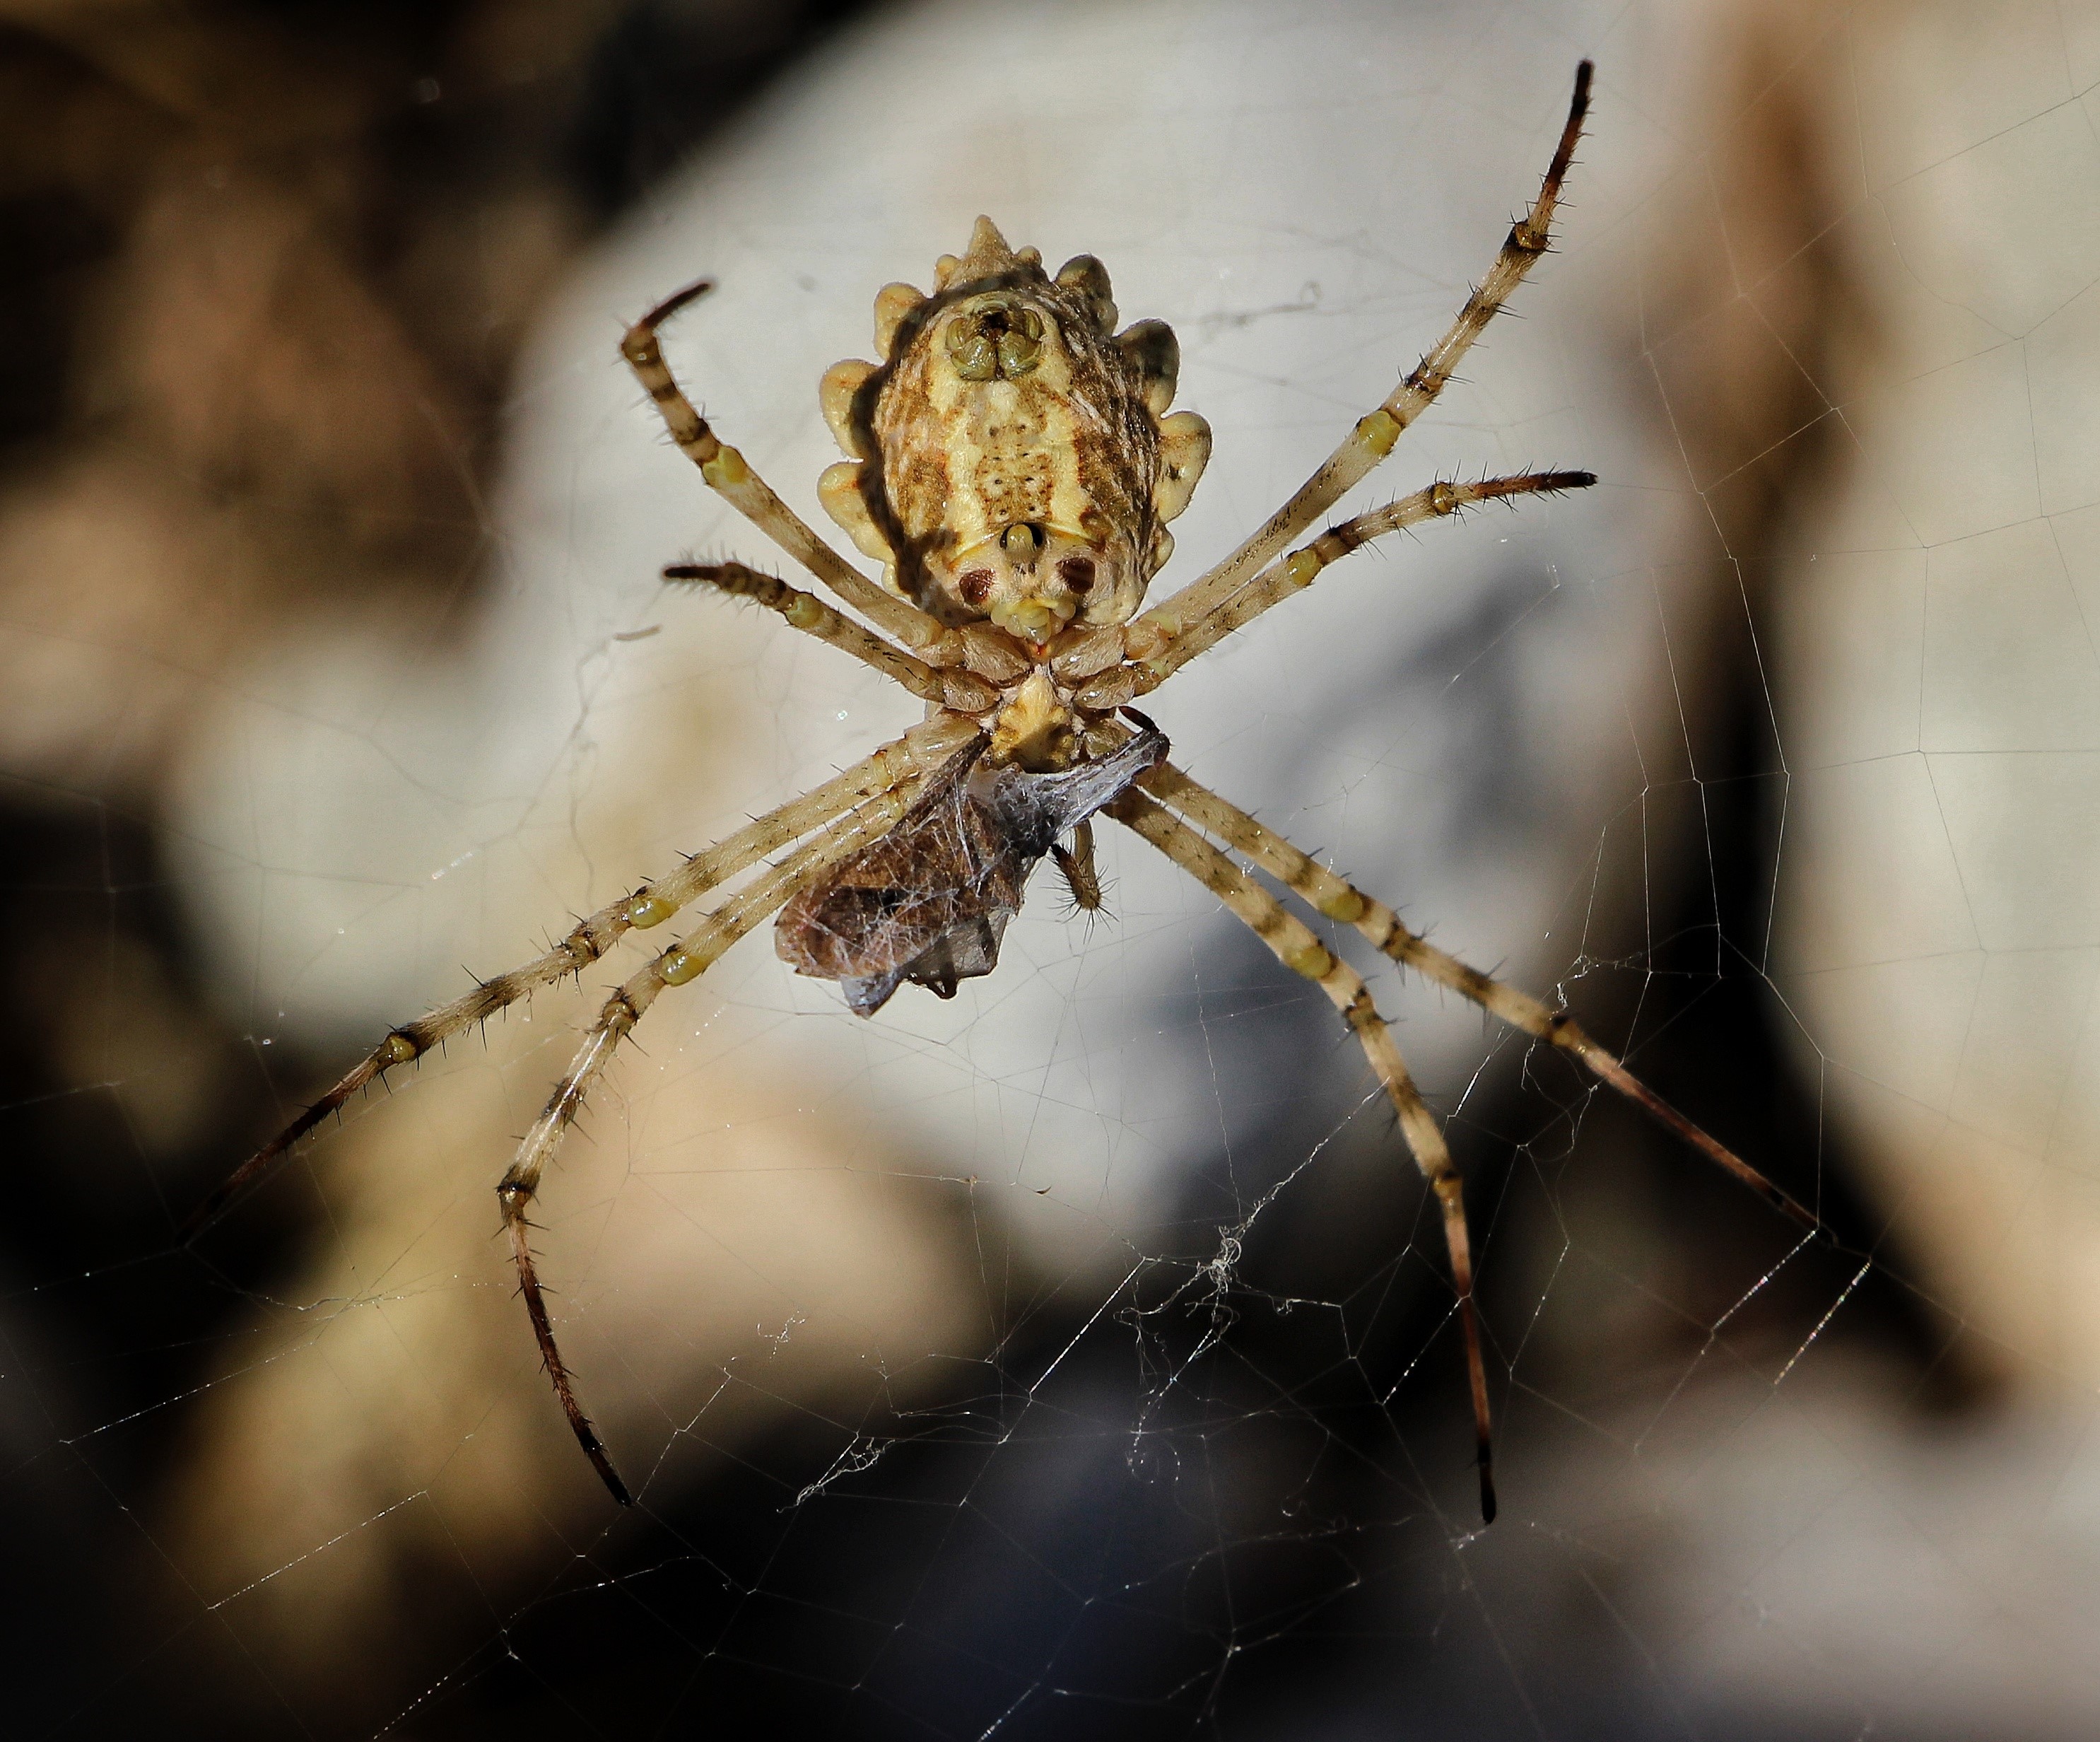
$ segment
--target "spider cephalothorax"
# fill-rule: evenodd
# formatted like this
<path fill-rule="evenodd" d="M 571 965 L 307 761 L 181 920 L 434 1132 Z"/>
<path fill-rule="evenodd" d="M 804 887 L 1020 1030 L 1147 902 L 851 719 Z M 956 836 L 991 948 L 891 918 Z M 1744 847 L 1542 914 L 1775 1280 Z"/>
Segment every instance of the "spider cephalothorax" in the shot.
<path fill-rule="evenodd" d="M 673 565 L 664 575 L 757 600 L 926 701 L 929 716 L 895 741 L 584 920 L 544 954 L 395 1031 L 202 1205 L 199 1222 L 357 1092 L 470 1024 L 593 963 L 629 931 L 651 929 L 732 877 L 748 880 L 611 993 L 497 1189 L 526 1304 L 545 1364 L 572 1430 L 616 1499 L 629 1499 L 571 1385 L 532 1260 L 527 1214 L 556 1147 L 619 1046 L 665 988 L 684 984 L 778 911 L 779 953 L 803 972 L 840 982 L 853 1010 L 871 1015 L 907 980 L 948 997 L 961 979 L 990 972 L 1033 866 L 1054 855 L 1080 908 L 1099 906 L 1090 819 L 1104 812 L 1178 864 L 1336 1005 L 1380 1080 L 1441 1212 L 1471 1380 L 1484 1517 L 1493 1519 L 1489 1401 L 1459 1173 L 1362 978 L 1231 856 L 1237 853 L 1336 926 L 1353 928 L 1374 949 L 1579 1061 L 1810 1231 L 1814 1215 L 1659 1099 L 1571 1019 L 1442 952 L 1366 895 L 1168 763 L 1166 736 L 1127 705 L 1371 539 L 1480 503 L 1589 487 L 1588 472 L 1545 472 L 1433 484 L 1289 546 L 1385 458 L 1541 254 L 1586 108 L 1590 69 L 1582 63 L 1568 120 L 1538 197 L 1445 335 L 1258 531 L 1187 587 L 1138 614 L 1211 449 L 1209 428 L 1191 413 L 1170 414 L 1179 355 L 1171 329 L 1151 321 L 1118 333 L 1106 272 L 1083 254 L 1050 276 L 980 218 L 966 254 L 940 260 L 933 294 L 893 284 L 876 298 L 878 363 L 842 362 L 823 377 L 823 407 L 848 458 L 823 475 L 821 499 L 863 552 L 885 564 L 880 587 L 815 535 L 699 415 L 665 365 L 656 334 L 665 320 L 710 288 L 704 281 L 659 305 L 629 331 L 622 351 L 701 475 L 865 621 L 739 563 Z"/>
<path fill-rule="evenodd" d="M 820 391 L 826 418 L 847 459 L 827 469 L 818 487 L 824 506 L 864 553 L 885 563 L 887 586 L 948 625 L 988 620 L 1034 648 L 1046 648 L 1066 626 L 1119 624 L 1132 617 L 1173 547 L 1165 525 L 1185 508 L 1211 452 L 1210 427 L 1193 413 L 1169 413 L 1179 370 L 1179 345 L 1165 322 L 1144 321 L 1120 333 L 1106 271 L 1093 256 L 1077 256 L 1050 277 L 1035 248 L 1012 250 L 989 218 L 979 218 L 964 255 L 941 258 L 932 295 L 893 283 L 876 296 L 875 339 L 882 361 L 844 360 L 826 373 Z"/>

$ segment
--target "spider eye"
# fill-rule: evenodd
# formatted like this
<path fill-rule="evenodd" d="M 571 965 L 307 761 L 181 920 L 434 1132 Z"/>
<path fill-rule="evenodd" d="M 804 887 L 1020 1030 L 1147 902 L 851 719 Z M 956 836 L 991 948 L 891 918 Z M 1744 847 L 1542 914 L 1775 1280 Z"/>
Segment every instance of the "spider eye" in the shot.
<path fill-rule="evenodd" d="M 1096 576 L 1096 564 L 1092 559 L 1081 556 L 1070 556 L 1057 563 L 1057 573 L 1068 589 L 1075 595 L 1084 594 L 1092 586 Z"/>
<path fill-rule="evenodd" d="M 990 593 L 995 578 L 991 570 L 977 568 L 965 572 L 960 578 L 960 588 L 964 601 L 973 608 L 982 607 Z"/>

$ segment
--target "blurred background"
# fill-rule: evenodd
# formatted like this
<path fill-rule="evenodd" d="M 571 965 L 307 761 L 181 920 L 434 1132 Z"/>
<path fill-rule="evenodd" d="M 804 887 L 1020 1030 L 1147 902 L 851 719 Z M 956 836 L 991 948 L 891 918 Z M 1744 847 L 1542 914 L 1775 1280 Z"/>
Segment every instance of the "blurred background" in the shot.
<path fill-rule="evenodd" d="M 728 1732 L 883 1735 L 2071 1736 L 2100 1722 L 2089 1619 L 2100 1595 L 2100 7 L 2080 4 L 1146 0 L 550 0 L 414 7 L 0 0 L 0 1144 L 15 1199 L 0 1230 L 0 1510 L 9 1733 L 328 1736 Z M 688 554 L 781 564 L 709 498 L 615 357 L 626 321 L 702 272 L 721 289 L 667 333 L 670 362 L 729 439 L 814 521 L 821 370 L 868 350 L 873 293 L 960 247 L 980 210 L 1050 259 L 1098 253 L 1127 319 L 1167 318 L 1218 446 L 1166 584 L 1229 550 L 1440 333 L 1538 183 L 1583 55 L 1599 86 L 1554 255 L 1354 507 L 1460 472 L 1581 465 L 1601 486 L 1363 554 L 1158 696 L 1177 760 L 1480 965 L 1565 1000 L 1651 1082 L 1825 1217 L 1816 1245 L 1570 1072 L 1422 988 L 1373 979 L 1467 1172 L 1499 1429 L 1502 1517 L 1480 1532 L 1442 1240 L 1381 1101 L 1324 1001 L 1128 837 L 1103 830 L 1110 913 L 1074 917 L 1046 882 L 990 978 L 859 1021 L 754 938 L 654 1012 L 536 1206 L 565 1351 L 641 1505 L 615 1517 L 549 1396 L 496 1235 L 493 1183 L 620 963 L 535 1000 L 361 1103 L 193 1250 L 174 1231 L 196 1200 L 383 1032 L 902 729 L 915 705 L 773 621 L 655 578 Z"/>

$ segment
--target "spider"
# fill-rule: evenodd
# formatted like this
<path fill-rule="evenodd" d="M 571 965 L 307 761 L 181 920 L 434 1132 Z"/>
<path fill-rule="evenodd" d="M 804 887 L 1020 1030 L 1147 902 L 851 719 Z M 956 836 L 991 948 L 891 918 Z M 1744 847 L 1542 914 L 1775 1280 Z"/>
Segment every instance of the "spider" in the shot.
<path fill-rule="evenodd" d="M 1102 263 L 1083 254 L 1048 275 L 1035 248 L 1011 249 L 990 219 L 979 218 L 964 254 L 939 259 L 932 294 L 893 283 L 875 298 L 876 361 L 841 361 L 822 378 L 822 410 L 846 458 L 823 473 L 819 499 L 860 552 L 884 565 L 880 585 L 851 565 L 783 503 L 695 409 L 662 359 L 658 329 L 712 287 L 702 280 L 651 309 L 622 340 L 621 352 L 704 479 L 863 620 L 740 563 L 670 565 L 665 577 L 752 599 L 924 700 L 925 720 L 868 757 L 591 915 L 546 953 L 386 1035 L 368 1054 L 228 1178 L 191 1218 L 192 1235 L 350 1098 L 472 1024 L 596 962 L 629 931 L 654 929 L 726 880 L 764 868 L 610 994 L 497 1187 L 503 1221 L 537 1347 L 569 1427 L 615 1500 L 633 1504 L 559 1353 L 530 1245 L 527 1212 L 565 1129 L 660 993 L 697 978 L 739 939 L 777 913 L 776 950 L 801 973 L 837 980 L 851 1009 L 871 1017 L 907 981 L 951 997 L 960 979 L 990 973 L 1032 869 L 1051 856 L 1081 909 L 1100 905 L 1092 819 L 1103 814 L 1133 831 L 1207 888 L 1290 970 L 1317 983 L 1353 1031 L 1396 1114 L 1401 1136 L 1439 1203 L 1469 1376 L 1482 1517 L 1494 1519 L 1491 1423 L 1460 1174 L 1365 983 L 1239 860 L 1393 959 L 1580 1062 L 1811 1233 L 1813 1214 L 1655 1094 L 1568 1015 L 1461 962 L 1402 924 L 1393 912 L 1172 765 L 1165 735 L 1131 705 L 1369 540 L 1481 503 L 1590 487 L 1593 474 L 1554 471 L 1432 485 L 1286 547 L 1384 459 L 1550 244 L 1551 220 L 1587 109 L 1592 67 L 1579 65 L 1568 117 L 1537 197 L 1446 333 L 1277 512 L 1220 563 L 1162 603 L 1140 609 L 1211 452 L 1211 430 L 1194 413 L 1171 411 L 1180 356 L 1171 327 L 1151 320 L 1122 329 Z"/>

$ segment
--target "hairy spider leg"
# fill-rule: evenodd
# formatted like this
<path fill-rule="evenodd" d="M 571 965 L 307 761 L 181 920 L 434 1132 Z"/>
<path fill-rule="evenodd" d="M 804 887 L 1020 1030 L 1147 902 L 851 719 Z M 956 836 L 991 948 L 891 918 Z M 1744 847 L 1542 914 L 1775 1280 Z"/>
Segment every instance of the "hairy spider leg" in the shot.
<path fill-rule="evenodd" d="M 1588 489 L 1598 482 L 1595 473 L 1572 471 L 1528 474 L 1474 481 L 1440 481 L 1401 500 L 1330 527 L 1318 537 L 1271 566 L 1217 609 L 1189 625 L 1159 658 L 1147 663 L 1156 683 L 1274 606 L 1308 586 L 1326 567 L 1379 537 L 1436 518 L 1451 516 L 1485 502 Z"/>
<path fill-rule="evenodd" d="M 1273 564 L 1238 592 L 1203 615 L 1190 619 L 1163 649 L 1137 664 L 1113 667 L 1079 690 L 1077 699 L 1085 706 L 1109 708 L 1149 692 L 1224 637 L 1310 585 L 1326 567 L 1375 538 L 1432 519 L 1454 515 L 1481 502 L 1590 488 L 1597 482 L 1595 475 L 1584 471 L 1525 474 L 1467 482 L 1438 482 L 1396 502 L 1330 527 L 1319 537 Z"/>
<path fill-rule="evenodd" d="M 1490 1407 L 1473 1292 L 1472 1267 L 1461 1180 L 1440 1126 L 1427 1107 L 1363 980 L 1242 869 L 1151 798 L 1133 788 L 1108 806 L 1108 814 L 1128 826 L 1208 888 L 1290 969 L 1320 985 L 1352 1029 L 1397 1113 L 1404 1141 L 1439 1201 L 1465 1346 L 1476 1429 L 1480 1509 L 1485 1523 L 1496 1517 Z"/>
<path fill-rule="evenodd" d="M 371 1052 L 229 1175 L 185 1220 L 179 1237 L 186 1245 L 217 1220 L 234 1200 L 312 1130 L 395 1067 L 412 1062 L 455 1035 L 541 988 L 580 972 L 604 955 L 628 931 L 660 925 L 708 889 L 832 820 L 864 799 L 940 763 L 973 728 L 959 731 L 953 723 L 929 722 L 915 728 L 817 787 L 759 817 L 669 873 L 589 915 L 548 951 L 388 1033 Z"/>
<path fill-rule="evenodd" d="M 1096 860 L 1094 831 L 1090 820 L 1082 821 L 1074 827 L 1071 847 L 1053 843 L 1050 854 L 1068 889 L 1076 910 L 1089 913 L 1099 911 L 1104 906 L 1104 897 Z"/>
<path fill-rule="evenodd" d="M 1513 1028 L 1573 1054 L 1599 1078 L 1811 1234 L 1825 1231 L 1815 1214 L 1654 1093 L 1564 1011 L 1559 1011 L 1467 965 L 1409 929 L 1388 906 L 1361 891 L 1279 835 L 1169 763 L 1162 763 L 1139 777 L 1138 784 L 1176 811 L 1254 862 L 1325 916 L 1353 927 L 1392 961 L 1467 998 Z"/>
<path fill-rule="evenodd" d="M 779 613 L 790 626 L 842 651 L 895 681 L 910 692 L 936 705 L 979 714 L 996 705 L 999 692 L 982 679 L 964 670 L 938 668 L 899 649 L 814 596 L 738 562 L 719 564 L 672 564 L 662 570 L 665 581 L 712 585 L 733 595 L 748 598 Z"/>
<path fill-rule="evenodd" d="M 1512 228 L 1493 264 L 1446 332 L 1378 409 L 1367 414 L 1284 506 L 1224 561 L 1131 622 L 1127 644 L 1134 657 L 1143 659 L 1193 621 L 1208 616 L 1386 458 L 1402 433 L 1440 395 L 1455 368 L 1551 243 L 1551 223 L 1588 107 L 1593 66 L 1586 59 L 1578 64 L 1568 118 L 1534 202 Z"/>
<path fill-rule="evenodd" d="M 751 468 L 739 450 L 721 442 L 683 392 L 662 356 L 656 329 L 671 316 L 714 289 L 712 281 L 700 280 L 666 299 L 635 323 L 621 342 L 621 353 L 656 405 L 677 446 L 699 467 L 703 478 L 774 542 L 851 606 L 908 648 L 925 650 L 951 643 L 951 632 L 934 617 L 891 594 L 854 568 L 792 511 Z"/>
<path fill-rule="evenodd" d="M 576 1399 L 571 1376 L 558 1351 L 529 1245 L 527 1210 L 563 1136 L 607 1067 L 620 1041 L 633 1031 L 663 989 L 697 979 L 732 945 L 837 863 L 892 826 L 907 808 L 924 777 L 919 776 L 869 798 L 855 808 L 841 826 L 805 845 L 706 915 L 694 931 L 658 955 L 611 994 L 587 1029 L 567 1070 L 524 1139 L 496 1189 L 523 1295 L 546 1371 L 575 1436 L 613 1498 L 624 1507 L 633 1502 L 594 1428 Z"/>

